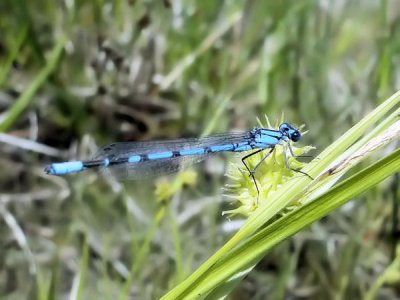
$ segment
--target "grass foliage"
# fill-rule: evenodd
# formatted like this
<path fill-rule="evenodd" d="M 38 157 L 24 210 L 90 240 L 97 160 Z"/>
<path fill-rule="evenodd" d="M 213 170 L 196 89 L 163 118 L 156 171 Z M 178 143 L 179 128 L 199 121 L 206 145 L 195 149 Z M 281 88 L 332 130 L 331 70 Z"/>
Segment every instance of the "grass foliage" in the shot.
<path fill-rule="evenodd" d="M 399 296 L 399 152 L 398 148 L 399 128 L 399 19 L 396 0 L 366 1 L 211 1 L 128 1 L 61 1 L 36 0 L 32 1 L 0 1 L 0 223 L 0 299 L 151 299 L 216 298 L 225 296 L 229 299 L 363 299 L 392 299 Z M 231 220 L 220 213 L 238 206 L 223 197 L 228 161 L 240 163 L 239 156 L 233 155 L 212 157 L 197 169 L 153 181 L 120 183 L 91 172 L 61 178 L 46 176 L 42 169 L 48 162 L 89 158 L 99 146 L 115 141 L 144 140 L 204 135 L 252 128 L 264 114 L 276 121 L 283 111 L 287 122 L 307 125 L 308 133 L 297 146 L 313 145 L 316 158 L 304 168 L 315 180 L 298 175 L 290 178 L 247 217 L 234 216 Z"/>

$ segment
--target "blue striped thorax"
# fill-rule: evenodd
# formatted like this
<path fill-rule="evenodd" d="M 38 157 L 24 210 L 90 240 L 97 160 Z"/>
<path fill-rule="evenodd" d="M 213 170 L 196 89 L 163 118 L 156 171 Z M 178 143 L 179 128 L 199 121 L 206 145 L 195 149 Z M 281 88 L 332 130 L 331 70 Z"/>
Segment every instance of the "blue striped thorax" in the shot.
<path fill-rule="evenodd" d="M 295 128 L 291 125 L 287 123 L 282 123 L 279 128 L 279 130 L 274 130 L 262 128 L 254 128 L 251 132 L 251 137 L 253 141 L 251 145 L 253 149 L 260 148 L 264 149 L 273 147 L 277 144 L 283 141 L 291 140 L 291 141 L 295 142 L 299 141 L 301 137 L 301 133 Z"/>

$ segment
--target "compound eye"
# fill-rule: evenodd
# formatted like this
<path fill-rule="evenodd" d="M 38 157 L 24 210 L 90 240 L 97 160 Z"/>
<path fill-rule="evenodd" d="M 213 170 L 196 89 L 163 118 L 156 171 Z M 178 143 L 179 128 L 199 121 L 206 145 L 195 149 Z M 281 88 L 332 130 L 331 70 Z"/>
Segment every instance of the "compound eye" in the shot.
<path fill-rule="evenodd" d="M 290 129 L 290 128 L 287 123 L 284 123 L 280 125 L 279 130 L 280 132 L 284 133 L 288 133 Z"/>
<path fill-rule="evenodd" d="M 301 135 L 299 132 L 294 132 L 291 136 L 291 140 L 295 142 L 296 142 L 300 139 Z"/>

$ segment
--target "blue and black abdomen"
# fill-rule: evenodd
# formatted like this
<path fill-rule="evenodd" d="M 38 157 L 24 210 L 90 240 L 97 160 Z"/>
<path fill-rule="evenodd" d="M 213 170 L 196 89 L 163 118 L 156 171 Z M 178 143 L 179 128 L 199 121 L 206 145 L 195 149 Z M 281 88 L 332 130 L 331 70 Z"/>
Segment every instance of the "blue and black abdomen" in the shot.
<path fill-rule="evenodd" d="M 177 171 L 185 165 L 200 161 L 210 154 L 222 152 L 239 152 L 248 151 L 254 149 L 261 149 L 273 148 L 278 144 L 289 139 L 297 141 L 301 136 L 297 129 L 286 123 L 282 123 L 279 130 L 273 130 L 261 128 L 256 128 L 246 133 L 232 133 L 216 135 L 202 138 L 194 138 L 164 141 L 138 142 L 130 142 L 114 143 L 106 146 L 99 150 L 92 160 L 84 161 L 76 161 L 57 163 L 51 164 L 45 168 L 46 173 L 53 175 L 62 175 L 96 168 L 111 172 L 118 177 L 122 178 L 125 177 L 138 179 Z"/>
<path fill-rule="evenodd" d="M 89 169 L 96 168 L 118 170 L 112 173 L 130 173 L 119 177 L 141 178 L 144 174 L 153 172 L 156 175 L 174 172 L 180 169 L 185 165 L 200 161 L 210 154 L 221 152 L 238 152 L 251 150 L 250 142 L 248 138 L 248 133 L 235 134 L 233 133 L 197 139 L 188 139 L 169 141 L 141 142 L 130 142 L 114 143 L 106 146 L 99 150 L 92 160 L 84 161 L 76 161 L 57 163 L 51 164 L 45 168 L 45 173 L 53 175 L 64 175 Z M 124 168 L 129 171 L 123 171 Z"/>

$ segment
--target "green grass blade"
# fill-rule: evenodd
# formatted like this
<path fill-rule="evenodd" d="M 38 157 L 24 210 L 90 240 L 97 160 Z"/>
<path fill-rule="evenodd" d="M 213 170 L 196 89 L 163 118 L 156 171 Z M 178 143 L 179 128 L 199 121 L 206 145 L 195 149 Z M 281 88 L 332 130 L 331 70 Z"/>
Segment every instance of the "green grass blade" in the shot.
<path fill-rule="evenodd" d="M 310 179 L 304 176 L 296 180 L 282 186 L 281 190 L 272 195 L 268 201 L 262 201 L 263 203 L 255 213 L 249 217 L 248 221 L 243 226 L 228 242 L 203 264 L 190 276 L 183 282 L 168 293 L 163 299 L 174 299 L 178 298 L 183 294 L 189 291 L 206 277 L 211 268 L 223 258 L 225 254 L 255 232 L 290 203 L 294 203 L 298 197 L 307 187 L 310 183 Z M 326 149 L 311 163 L 302 170 L 315 178 L 323 171 L 343 152 L 353 144 L 375 124 L 380 120 L 394 108 L 400 104 L 400 91 L 398 91 L 365 117 Z"/>
<path fill-rule="evenodd" d="M 129 299 L 129 295 L 131 287 L 139 269 L 143 262 L 146 255 L 148 255 L 150 251 L 151 242 L 153 239 L 155 234 L 159 227 L 161 222 L 164 218 L 166 211 L 166 206 L 162 205 L 157 213 L 156 217 L 153 221 L 151 228 L 149 230 L 145 240 L 136 257 L 131 267 L 130 271 L 129 276 L 124 285 L 120 295 L 118 299 L 121 300 Z"/>
<path fill-rule="evenodd" d="M 63 51 L 64 46 L 67 40 L 66 36 L 61 37 L 56 45 L 50 54 L 47 63 L 37 76 L 31 83 L 25 91 L 20 96 L 16 101 L 14 105 L 9 109 L 5 118 L 0 124 L 0 132 L 4 132 L 17 121 L 21 114 L 29 105 L 34 98 L 33 97 L 40 87 L 47 82 L 48 78 L 53 71 L 56 67 L 61 55 Z"/>
<path fill-rule="evenodd" d="M 0 64 L 0 87 L 2 86 L 9 73 L 13 63 L 16 59 L 18 56 L 21 47 L 26 38 L 28 30 L 28 26 L 23 26 L 18 33 L 15 38 L 15 42 L 12 47 L 10 53 L 5 60 L 1 63 Z"/>
<path fill-rule="evenodd" d="M 75 278 L 73 283 L 71 292 L 69 296 L 69 299 L 77 300 L 81 299 L 85 299 L 83 297 L 84 289 L 86 281 L 89 265 L 89 246 L 87 241 L 85 237 L 84 243 L 82 247 L 82 255 L 80 264 L 79 273 Z"/>
<path fill-rule="evenodd" d="M 266 228 L 261 230 L 238 247 L 233 250 L 210 269 L 210 271 L 191 289 L 180 295 L 182 297 L 186 297 L 190 299 L 198 295 L 206 295 L 220 284 L 226 281 L 228 286 L 232 288 L 231 279 L 234 278 L 244 270 L 247 272 L 275 245 L 328 214 L 351 200 L 355 197 L 365 192 L 385 179 L 400 171 L 400 148 L 396 151 L 341 183 L 336 186 L 310 203 L 286 215 Z M 227 290 L 223 284 L 222 289 Z"/>

